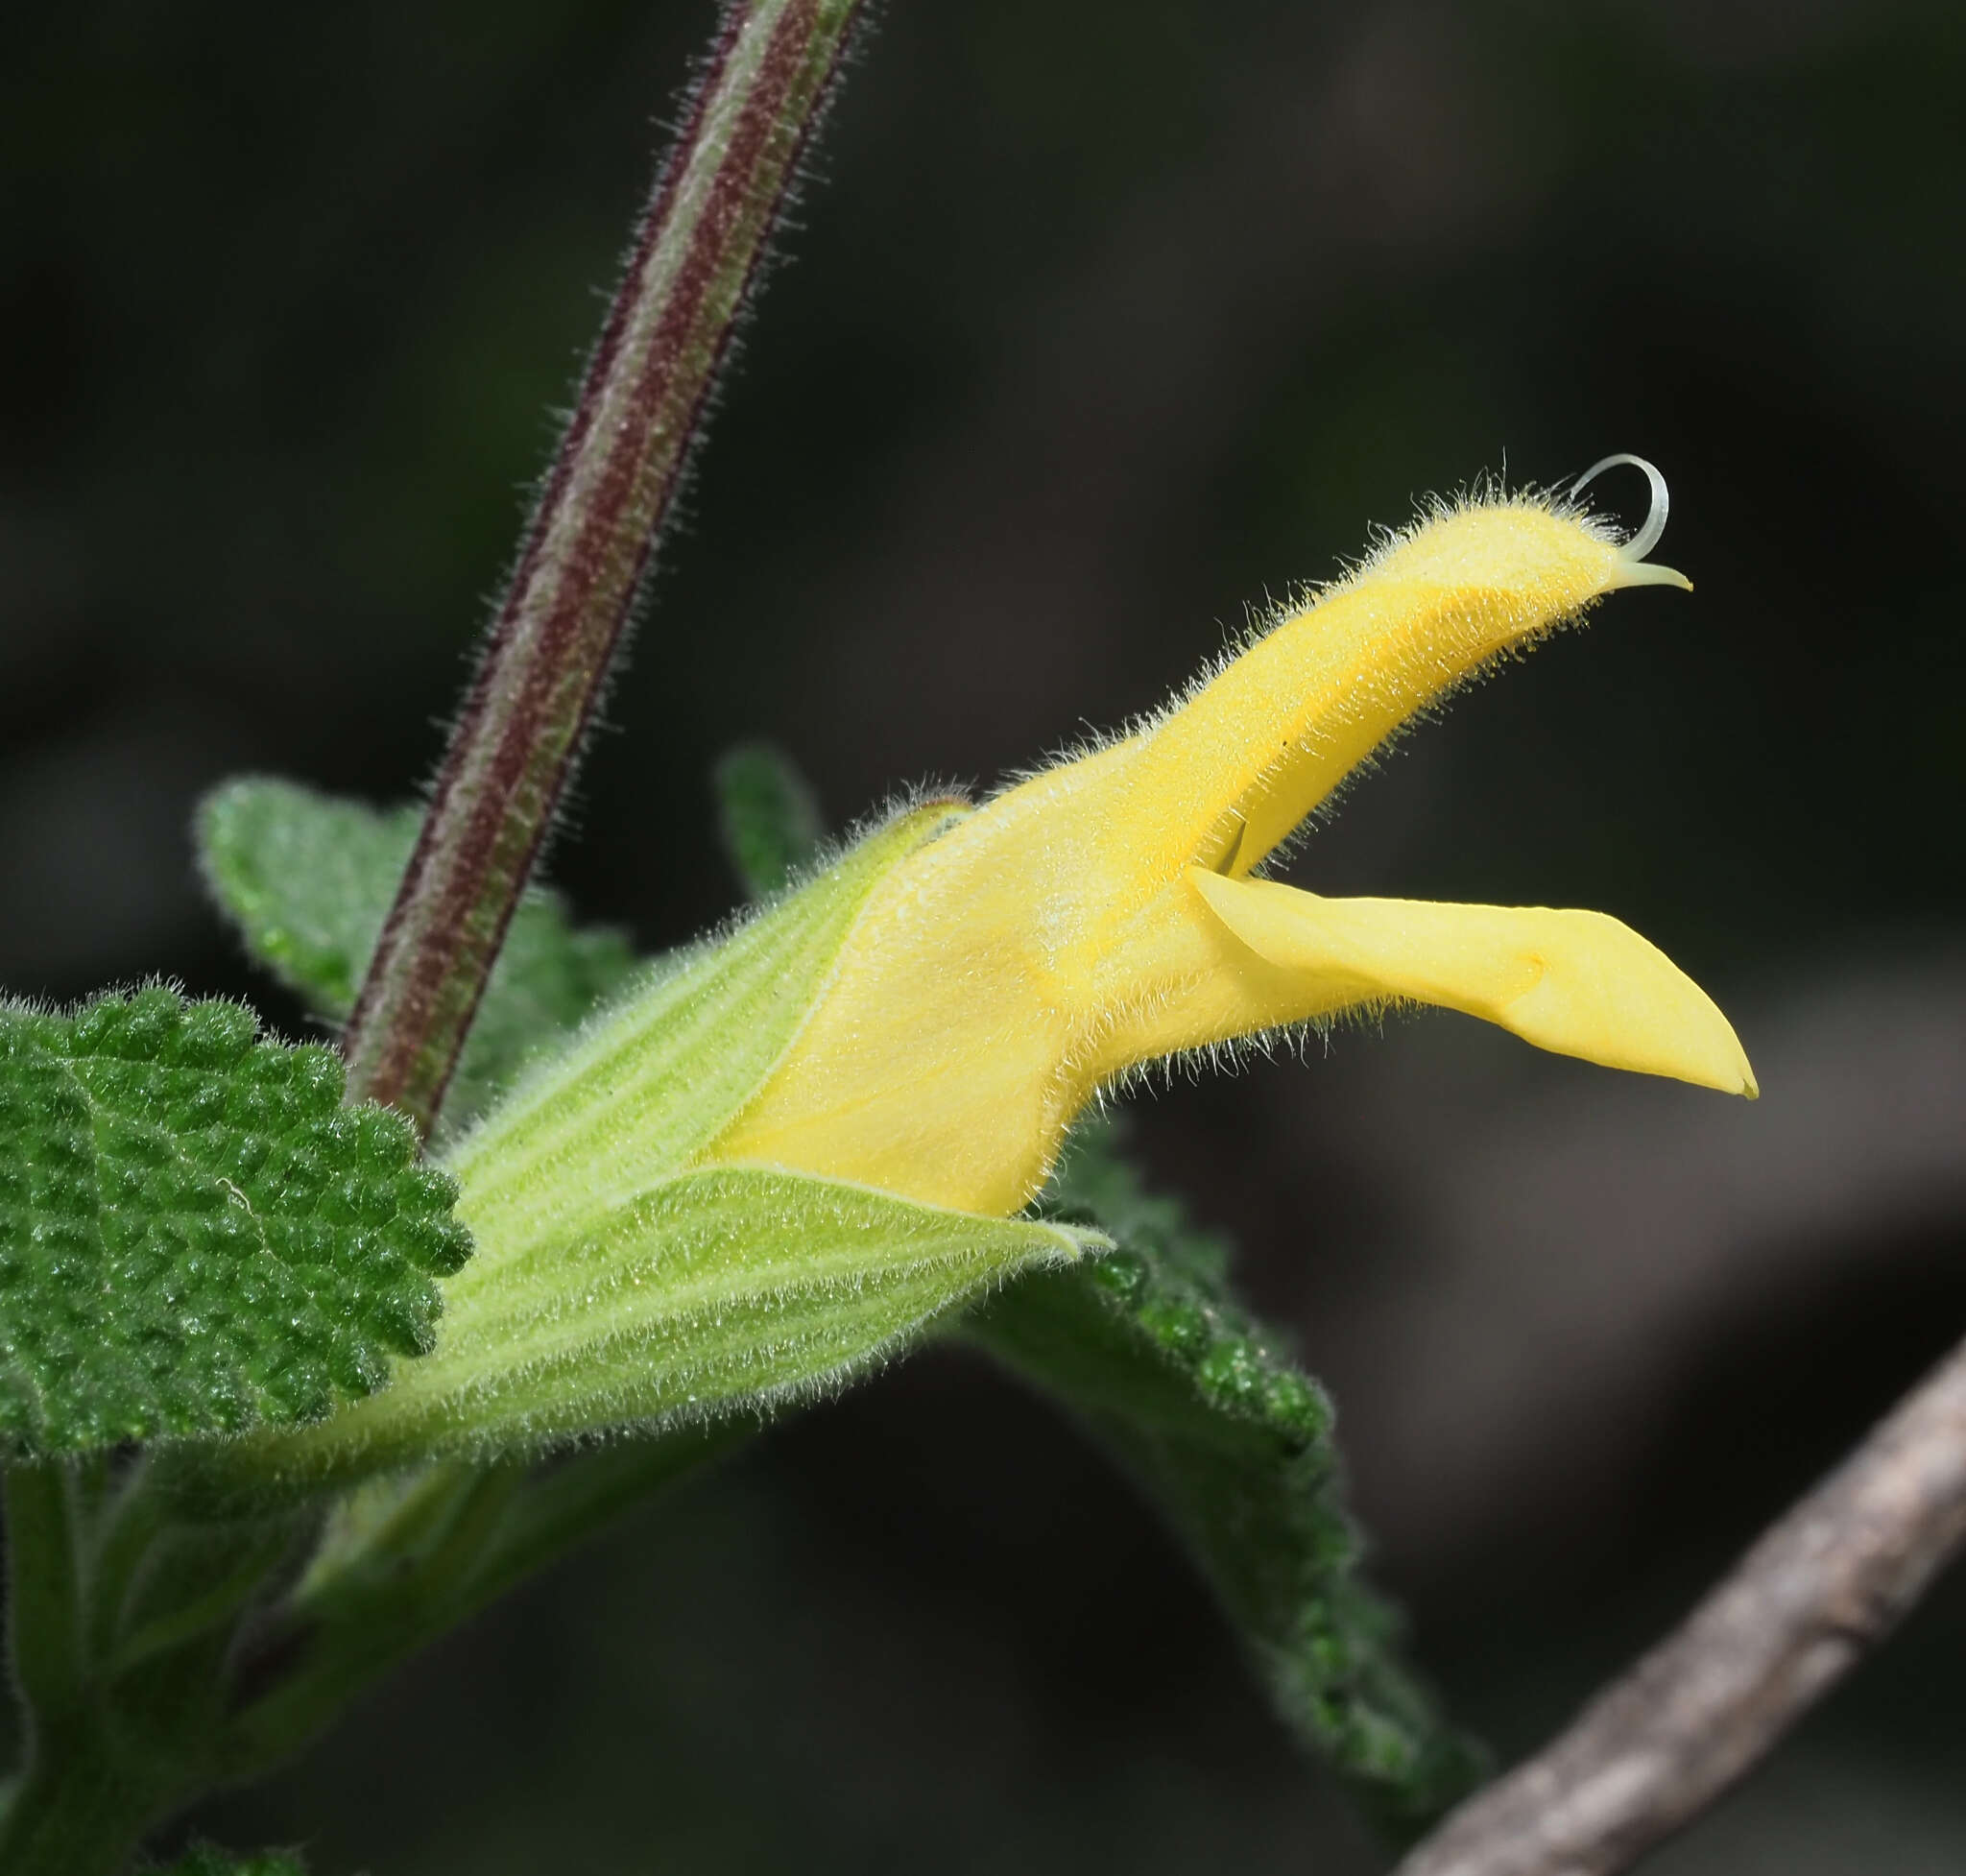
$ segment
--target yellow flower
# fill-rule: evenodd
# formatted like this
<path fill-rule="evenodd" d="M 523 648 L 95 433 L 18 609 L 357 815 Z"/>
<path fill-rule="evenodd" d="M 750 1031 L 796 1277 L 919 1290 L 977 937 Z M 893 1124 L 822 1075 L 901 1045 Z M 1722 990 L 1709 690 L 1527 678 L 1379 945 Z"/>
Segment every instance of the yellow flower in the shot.
<path fill-rule="evenodd" d="M 1619 922 L 1594 912 L 1322 897 L 1259 877 L 1259 870 L 1372 751 L 1412 715 L 1502 655 L 1523 649 L 1622 586 L 1690 583 L 1643 559 L 1664 521 L 1664 483 L 1645 464 L 1654 487 L 1652 520 L 1625 546 L 1571 502 L 1525 495 L 1468 499 L 1386 541 L 1355 572 L 1294 610 L 1155 720 L 1008 788 L 901 858 L 875 885 L 808 1019 L 755 1097 L 703 1157 L 706 1161 L 760 1163 L 860 1182 L 938 1206 L 1006 1216 L 1043 1186 L 1069 1124 L 1096 1094 L 1150 1061 L 1348 1012 L 1412 1002 L 1455 1009 L 1492 1022 L 1545 1048 L 1751 1096 L 1758 1091 L 1744 1052 L 1721 1012 L 1666 956 Z"/>
<path fill-rule="evenodd" d="M 1101 1245 L 1098 1235 L 1023 1214 L 1085 1104 L 1147 1062 L 1360 1009 L 1412 1001 L 1469 1011 L 1551 1049 L 1752 1094 L 1754 1079 L 1732 1029 L 1705 996 L 1643 938 L 1597 913 L 1327 899 L 1256 876 L 1259 868 L 1390 732 L 1483 665 L 1552 630 L 1619 586 L 1686 582 L 1643 560 L 1665 510 L 1656 474 L 1653 520 L 1623 547 L 1570 504 L 1522 497 L 1470 500 L 1388 541 L 1353 575 L 1286 615 L 1160 717 L 985 802 L 915 802 L 746 922 L 666 960 L 561 1054 L 545 1060 L 445 1156 L 476 1250 L 444 1289 L 436 1350 L 397 1365 L 391 1386 L 314 1427 L 235 1442 L 228 1461 L 258 1478 L 342 1481 L 445 1454 L 532 1451 L 571 1436 L 759 1407 L 839 1380 L 1007 1277 Z"/>

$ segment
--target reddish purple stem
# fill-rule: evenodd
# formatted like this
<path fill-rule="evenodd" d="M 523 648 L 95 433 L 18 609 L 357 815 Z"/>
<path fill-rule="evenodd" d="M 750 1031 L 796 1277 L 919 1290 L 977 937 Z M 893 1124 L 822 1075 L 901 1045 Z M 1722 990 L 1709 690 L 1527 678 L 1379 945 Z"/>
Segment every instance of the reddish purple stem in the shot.
<path fill-rule="evenodd" d="M 800 159 L 826 104 L 862 0 L 741 0 L 727 10 L 683 129 L 665 162 L 444 758 L 422 829 L 348 1026 L 348 1096 L 388 1102 L 431 1128 L 508 926 L 539 854 L 704 421 L 710 392 L 769 239 L 797 180 Z"/>

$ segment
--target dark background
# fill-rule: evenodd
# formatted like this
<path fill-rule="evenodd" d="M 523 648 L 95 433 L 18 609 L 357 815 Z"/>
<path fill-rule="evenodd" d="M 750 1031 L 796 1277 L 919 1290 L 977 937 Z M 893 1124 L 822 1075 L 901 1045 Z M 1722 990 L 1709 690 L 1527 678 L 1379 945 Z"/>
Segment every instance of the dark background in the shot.
<path fill-rule="evenodd" d="M 785 265 L 772 280 L 551 871 L 587 911 L 666 945 L 726 909 L 706 770 L 729 741 L 764 732 L 796 752 L 842 820 L 919 776 L 990 779 L 1163 695 L 1275 591 L 1486 469 L 1550 481 L 1618 448 L 1654 456 L 1674 491 L 1665 558 L 1699 590 L 1635 592 L 1404 742 L 1295 867 L 1321 889 L 1601 906 L 1660 941 L 1735 1017 L 1767 1092 L 1757 1106 L 1547 1058 L 1457 1018 L 1428 1017 L 1140 1103 L 1137 1138 L 1159 1178 L 1240 1239 L 1247 1283 L 1337 1393 L 1360 1507 L 1453 1704 L 1510 1753 L 1542 1738 L 1966 1326 L 1966 950 L 1961 880 L 1961 238 L 1966 11 L 1881 0 L 1307 6 L 1284 0 L 893 0 L 848 84 Z M 423 778 L 599 304 L 707 6 L 501 0 L 296 9 L 126 3 L 49 8 L 10 23 L 0 93 L 0 986 L 58 998 L 158 970 L 299 1016 L 248 974 L 196 890 L 185 827 L 199 792 L 244 768 L 390 800 Z M 971 1359 L 936 1353 L 782 1429 L 711 1481 L 657 1506 L 393 1682 L 297 1771 L 204 1817 L 233 1842 L 306 1839 L 324 1876 L 577 1871 L 1369 1871 L 1377 1855 L 1274 1727 L 1184 1562 L 1076 1434 Z M 1660 1871 L 1924 1876 L 1966 1868 L 1966 1585 L 1954 1579 L 1758 1781 L 1656 1864 Z"/>

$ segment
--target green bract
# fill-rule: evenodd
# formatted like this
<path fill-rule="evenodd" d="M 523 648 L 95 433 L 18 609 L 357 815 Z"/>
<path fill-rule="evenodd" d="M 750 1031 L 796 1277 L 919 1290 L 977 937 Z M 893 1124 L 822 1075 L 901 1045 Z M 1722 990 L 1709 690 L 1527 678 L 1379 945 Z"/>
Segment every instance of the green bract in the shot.
<path fill-rule="evenodd" d="M 500 1247 L 500 1265 L 487 1282 L 455 1288 L 437 1354 L 402 1368 L 393 1385 L 363 1407 L 258 1446 L 255 1463 L 297 1479 L 348 1477 L 413 1462 L 435 1454 L 533 1448 L 574 1434 L 685 1417 L 810 1390 L 858 1368 L 944 1311 L 1029 1264 L 1065 1262 L 1102 1238 L 1069 1227 L 1030 1220 L 991 1221 L 903 1201 L 859 1187 L 755 1168 L 723 1167 L 668 1178 L 573 1233 Z"/>
<path fill-rule="evenodd" d="M 433 1278 L 465 1263 L 470 1239 L 450 1215 L 456 1188 L 447 1175 L 415 1163 L 416 1142 L 406 1122 L 375 1107 L 343 1109 L 343 1065 L 329 1048 L 259 1041 L 252 1014 L 228 1001 L 192 1002 L 157 986 L 100 998 L 69 1016 L 0 1005 L 0 1439 L 18 1452 L 71 1452 L 156 1435 L 189 1435 L 313 1419 L 382 1383 L 389 1355 L 413 1356 L 431 1346 L 440 1305 Z"/>

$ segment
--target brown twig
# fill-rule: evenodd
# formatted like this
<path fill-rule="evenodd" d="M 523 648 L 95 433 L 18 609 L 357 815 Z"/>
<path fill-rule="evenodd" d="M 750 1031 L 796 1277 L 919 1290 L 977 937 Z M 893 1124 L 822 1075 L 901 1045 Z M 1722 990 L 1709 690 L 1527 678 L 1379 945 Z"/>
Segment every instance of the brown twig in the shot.
<path fill-rule="evenodd" d="M 699 432 L 715 377 L 834 79 L 862 0 L 738 0 L 729 7 L 683 129 L 660 176 L 440 773 L 418 843 L 348 1027 L 348 1095 L 397 1105 L 428 1131 L 495 958 L 555 813 Z"/>
<path fill-rule="evenodd" d="M 1860 1657 L 1886 1635 L 1966 1543 L 1966 1344 L 1962 1344 L 1879 1426 L 1848 1459 L 1769 1530 L 1680 1628 L 1596 1699 L 1553 1744 L 1457 1810 L 1398 1866 L 1395 1876 L 1605 1876 L 1622 1869 L 1696 1816 L 1747 1771 Z"/>

